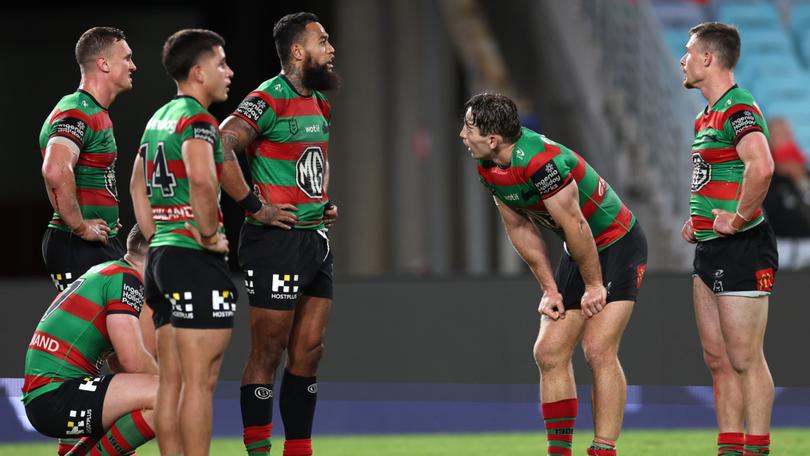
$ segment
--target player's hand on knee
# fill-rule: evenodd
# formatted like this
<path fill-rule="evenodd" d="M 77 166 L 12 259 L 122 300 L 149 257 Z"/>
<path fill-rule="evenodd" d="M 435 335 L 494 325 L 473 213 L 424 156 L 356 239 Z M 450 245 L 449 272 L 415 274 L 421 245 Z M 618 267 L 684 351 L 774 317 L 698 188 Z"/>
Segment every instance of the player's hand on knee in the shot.
<path fill-rule="evenodd" d="M 684 240 L 690 243 L 696 243 L 697 241 L 695 237 L 694 230 L 692 223 L 691 217 L 687 219 L 682 228 L 682 232 L 681 233 Z"/>
<path fill-rule="evenodd" d="M 84 220 L 80 226 L 72 232 L 84 240 L 94 242 L 101 242 L 107 245 L 109 236 L 110 230 L 105 221 L 101 219 L 91 219 L 87 220 Z"/>
<path fill-rule="evenodd" d="M 553 320 L 564 319 L 565 317 L 565 309 L 562 295 L 557 290 L 546 290 L 542 297 L 537 311 L 542 315 L 546 315 Z"/>
<path fill-rule="evenodd" d="M 607 290 L 602 284 L 594 286 L 586 286 L 585 291 L 581 299 L 581 306 L 583 314 L 588 318 L 590 318 L 594 316 L 602 310 L 606 304 Z"/>
<path fill-rule="evenodd" d="M 191 233 L 195 240 L 203 249 L 222 254 L 227 255 L 229 251 L 229 246 L 227 238 L 224 234 L 219 232 L 219 230 L 222 226 L 221 222 L 214 234 L 209 236 L 203 236 L 197 227 L 187 222 L 186 221 L 185 228 Z"/>
<path fill-rule="evenodd" d="M 299 209 L 294 205 L 285 203 L 281 204 L 265 203 L 259 211 L 251 215 L 252 218 L 264 224 L 288 230 L 292 228 L 298 220 L 298 216 L 294 212 Z"/>
<path fill-rule="evenodd" d="M 338 216 L 338 207 L 333 202 L 328 202 L 326 207 L 324 211 L 324 221 L 326 228 L 331 228 L 337 220 Z"/>

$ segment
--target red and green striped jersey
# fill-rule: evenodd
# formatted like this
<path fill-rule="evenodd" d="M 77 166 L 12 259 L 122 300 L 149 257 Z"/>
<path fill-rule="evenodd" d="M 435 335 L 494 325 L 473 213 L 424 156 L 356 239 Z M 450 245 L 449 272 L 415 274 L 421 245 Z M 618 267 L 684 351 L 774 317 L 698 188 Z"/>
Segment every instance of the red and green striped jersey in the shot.
<path fill-rule="evenodd" d="M 217 120 L 196 100 L 188 96 L 177 96 L 158 110 L 148 122 L 142 138 L 139 152 L 143 160 L 147 190 L 156 226 L 156 232 L 150 243 L 150 247 L 171 246 L 202 250 L 191 234 L 184 226 L 186 222 L 195 223 L 190 200 L 190 189 L 185 165 L 182 156 L 182 145 L 186 140 L 195 139 L 203 140 L 211 144 L 218 179 L 220 178 L 223 156 Z M 218 220 L 222 223 L 222 214 L 218 205 Z"/>
<path fill-rule="evenodd" d="M 522 133 L 513 150 L 510 166 L 501 167 L 491 161 L 479 160 L 477 168 L 481 181 L 501 203 L 524 214 L 541 226 L 552 230 L 564 239 L 564 234 L 560 226 L 551 216 L 545 207 L 544 200 L 554 195 L 574 179 L 578 186 L 580 208 L 591 229 L 598 250 L 602 251 L 626 235 L 635 224 L 635 216 L 622 202 L 610 185 L 580 156 L 573 151 L 527 128 L 522 128 Z"/>
<path fill-rule="evenodd" d="M 330 105 L 323 94 L 315 90 L 311 96 L 301 96 L 285 76 L 279 75 L 264 82 L 254 91 L 248 94 L 233 114 L 245 120 L 257 131 L 259 137 L 246 149 L 255 192 L 266 201 L 278 204 L 283 203 L 293 204 L 299 209 L 296 213 L 299 219 L 295 229 L 323 229 L 323 212 L 328 199 L 327 192 L 329 173 L 327 154 L 329 137 Z M 259 224 L 248 217 L 245 222 Z"/>
<path fill-rule="evenodd" d="M 26 353 L 22 401 L 27 404 L 36 397 L 59 387 L 63 381 L 76 378 L 97 376 L 102 364 L 113 351 L 107 328 L 106 317 L 111 314 L 127 314 L 138 318 L 144 301 L 144 293 L 142 279 L 138 272 L 124 260 L 114 260 L 94 266 L 56 297 L 44 314 L 37 326 Z"/>
<path fill-rule="evenodd" d="M 737 143 L 747 134 L 753 132 L 761 132 L 768 137 L 769 133 L 765 119 L 750 92 L 733 85 L 714 105 L 698 114 L 694 125 L 695 137 L 692 147 L 693 170 L 691 187 L 690 210 L 692 224 L 697 241 L 706 241 L 719 237 L 712 229 L 714 220 L 713 209 L 722 209 L 733 213 L 737 211 L 738 202 L 745 167 L 736 150 Z M 759 207 L 752 216 L 752 220 L 744 225 L 741 231 L 749 229 L 763 221 L 762 211 Z"/>
<path fill-rule="evenodd" d="M 75 143 L 80 150 L 79 158 L 74 168 L 77 198 L 83 219 L 99 218 L 103 219 L 111 229 L 110 237 L 117 235 L 119 215 L 118 198 L 115 170 L 117 151 L 112 124 L 107 109 L 101 106 L 87 91 L 79 90 L 62 98 L 44 122 L 39 138 L 41 152 L 44 157 L 48 141 L 54 137 L 63 137 Z M 64 231 L 71 231 L 55 210 L 48 227 Z"/>

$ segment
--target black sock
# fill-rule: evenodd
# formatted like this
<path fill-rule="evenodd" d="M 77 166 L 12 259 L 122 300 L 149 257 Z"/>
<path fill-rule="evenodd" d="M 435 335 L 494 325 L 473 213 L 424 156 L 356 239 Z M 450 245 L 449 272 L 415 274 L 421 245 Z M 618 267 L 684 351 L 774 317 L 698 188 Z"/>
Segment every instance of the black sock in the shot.
<path fill-rule="evenodd" d="M 250 384 L 241 386 L 240 391 L 240 404 L 244 431 L 243 439 L 249 454 L 255 454 L 260 455 L 269 454 L 272 428 L 272 407 L 273 399 L 272 384 Z"/>
<path fill-rule="evenodd" d="M 299 377 L 291 374 L 285 369 L 281 387 L 281 394 L 279 403 L 281 415 L 285 429 L 286 440 L 303 439 L 309 439 L 311 436 L 313 419 L 317 400 L 317 377 Z"/>

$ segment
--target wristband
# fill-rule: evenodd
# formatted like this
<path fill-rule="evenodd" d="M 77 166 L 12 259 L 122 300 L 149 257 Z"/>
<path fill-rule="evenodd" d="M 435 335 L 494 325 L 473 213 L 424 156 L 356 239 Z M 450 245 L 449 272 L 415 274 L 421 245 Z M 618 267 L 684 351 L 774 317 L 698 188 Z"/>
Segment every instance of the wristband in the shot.
<path fill-rule="evenodd" d="M 739 212 L 736 212 L 735 215 L 730 224 L 732 228 L 733 228 L 737 231 L 741 230 L 749 220 L 745 219 L 742 215 L 739 214 Z M 743 221 L 738 227 L 736 223 L 735 222 L 739 219 L 743 220 Z"/>
<path fill-rule="evenodd" d="M 259 211 L 262 207 L 262 203 L 259 199 L 253 192 L 249 192 L 247 196 L 243 199 L 236 202 L 240 207 L 249 213 L 254 214 Z"/>
<path fill-rule="evenodd" d="M 209 235 L 204 235 L 200 232 L 200 237 L 203 245 L 212 245 L 216 244 L 216 237 L 218 233 L 218 229 L 211 234 Z M 211 240 L 214 242 L 209 242 L 209 240 Z"/>
<path fill-rule="evenodd" d="M 747 218 L 745 218 L 738 210 L 737 212 L 736 210 L 735 215 L 738 216 L 746 222 L 746 223 L 751 221 L 751 219 Z"/>

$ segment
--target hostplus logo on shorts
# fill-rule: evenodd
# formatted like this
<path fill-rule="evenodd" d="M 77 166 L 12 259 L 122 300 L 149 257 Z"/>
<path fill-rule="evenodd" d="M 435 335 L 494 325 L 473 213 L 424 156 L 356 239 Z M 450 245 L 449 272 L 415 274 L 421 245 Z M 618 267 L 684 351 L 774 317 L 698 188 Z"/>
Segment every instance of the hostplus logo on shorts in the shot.
<path fill-rule="evenodd" d="M 177 292 L 166 294 L 165 296 L 170 302 L 172 306 L 172 315 L 176 318 L 189 319 L 193 319 L 194 317 L 192 301 L 192 293 L 187 291 L 188 292 Z"/>
<path fill-rule="evenodd" d="M 81 435 L 90 434 L 92 430 L 91 422 L 92 418 L 92 412 L 91 408 L 86 410 L 70 410 L 68 415 L 66 435 Z"/>
<path fill-rule="evenodd" d="M 234 294 L 228 290 L 221 291 L 217 290 L 212 290 L 212 316 L 215 318 L 229 318 L 233 317 L 236 309 L 236 304 L 234 301 Z"/>
<path fill-rule="evenodd" d="M 273 274 L 272 281 L 272 289 L 271 298 L 276 299 L 297 299 L 297 295 L 299 288 L 298 283 L 299 275 L 281 274 Z"/>
<path fill-rule="evenodd" d="M 255 295 L 254 280 L 254 270 L 246 270 L 246 276 L 244 282 L 247 293 L 251 295 Z"/>

